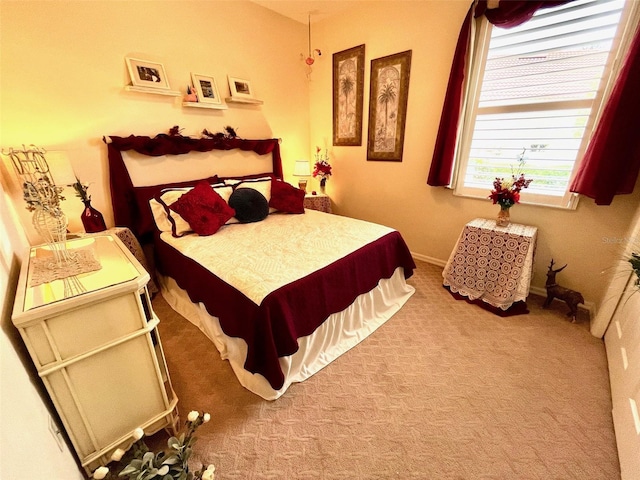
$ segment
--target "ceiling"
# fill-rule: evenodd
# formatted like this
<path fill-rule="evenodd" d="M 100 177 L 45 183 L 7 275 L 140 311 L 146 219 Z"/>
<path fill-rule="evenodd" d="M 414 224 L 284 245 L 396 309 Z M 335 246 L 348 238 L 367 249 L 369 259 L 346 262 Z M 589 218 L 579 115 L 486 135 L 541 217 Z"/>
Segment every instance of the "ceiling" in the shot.
<path fill-rule="evenodd" d="M 368 0 L 341 1 L 343 0 L 251 0 L 255 3 L 282 15 L 304 24 L 308 23 L 310 14 L 310 21 L 313 23 L 328 18 L 356 5 L 363 3 Z"/>

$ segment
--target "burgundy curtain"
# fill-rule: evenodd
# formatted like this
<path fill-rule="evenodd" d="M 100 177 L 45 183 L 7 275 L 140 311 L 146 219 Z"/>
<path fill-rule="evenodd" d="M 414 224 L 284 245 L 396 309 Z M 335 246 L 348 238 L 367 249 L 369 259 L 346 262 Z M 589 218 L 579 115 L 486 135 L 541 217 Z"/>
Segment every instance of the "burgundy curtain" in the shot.
<path fill-rule="evenodd" d="M 438 132 L 427 184 L 433 186 L 448 186 L 450 182 L 458 133 L 458 128 L 460 117 L 463 92 L 463 82 L 466 74 L 465 69 L 472 18 L 477 18 L 484 14 L 493 25 L 504 28 L 510 28 L 521 24 L 529 20 L 539 8 L 548 8 L 567 3 L 573 0 L 553 1 L 501 1 L 496 9 L 487 9 L 487 0 L 480 0 L 476 6 L 472 5 L 463 24 L 457 43 Z"/>
<path fill-rule="evenodd" d="M 466 57 L 473 18 L 473 3 L 468 12 L 459 35 L 445 97 L 441 119 L 434 149 L 432 162 L 428 177 L 427 184 L 433 186 L 445 186 L 449 185 L 452 171 L 458 130 L 458 124 L 460 116 Z"/>
<path fill-rule="evenodd" d="M 640 170 L 640 135 L 638 129 L 640 122 L 640 25 L 631 44 L 624 63 L 606 106 L 592 137 L 576 176 L 571 184 L 570 191 L 590 197 L 599 205 L 610 205 L 615 195 L 632 193 Z"/>

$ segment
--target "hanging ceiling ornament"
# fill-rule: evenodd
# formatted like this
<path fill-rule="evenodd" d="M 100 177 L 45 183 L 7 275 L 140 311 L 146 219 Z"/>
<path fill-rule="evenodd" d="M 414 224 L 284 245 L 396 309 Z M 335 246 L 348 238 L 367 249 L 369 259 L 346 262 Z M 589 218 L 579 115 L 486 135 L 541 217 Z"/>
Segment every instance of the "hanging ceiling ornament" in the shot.
<path fill-rule="evenodd" d="M 306 64 L 308 69 L 307 76 L 311 74 L 312 70 L 312 66 L 315 61 L 315 55 L 321 56 L 322 54 L 320 49 L 311 49 L 311 34 L 310 13 L 308 16 L 308 54 L 305 59 L 304 54 L 301 54 L 301 58 L 303 58 Z"/>

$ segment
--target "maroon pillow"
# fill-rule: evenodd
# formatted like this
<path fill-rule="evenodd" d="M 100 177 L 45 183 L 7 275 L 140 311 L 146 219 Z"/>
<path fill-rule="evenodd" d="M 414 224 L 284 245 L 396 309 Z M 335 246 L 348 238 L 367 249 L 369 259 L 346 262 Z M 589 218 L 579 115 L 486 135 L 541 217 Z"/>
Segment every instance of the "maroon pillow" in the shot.
<path fill-rule="evenodd" d="M 216 192 L 212 188 L 207 181 L 201 181 L 191 190 L 183 195 L 175 202 L 168 207 L 179 214 L 183 219 L 187 221 L 195 233 L 202 236 L 214 235 L 219 229 L 223 225 L 231 218 L 235 215 L 235 210 L 229 206 L 221 196 Z"/>
<path fill-rule="evenodd" d="M 141 239 L 147 241 L 151 239 L 151 236 L 155 229 L 155 222 L 149 204 L 149 200 L 161 194 L 163 190 L 170 188 L 190 187 L 196 185 L 200 180 L 205 180 L 209 183 L 213 184 L 218 183 L 218 177 L 215 175 L 205 179 L 198 179 L 187 181 L 177 182 L 166 184 L 141 187 L 134 187 L 133 191 L 135 199 L 135 205 L 131 205 L 132 210 L 137 211 L 133 218 L 136 218 L 136 223 L 133 227 L 134 233 Z"/>
<path fill-rule="evenodd" d="M 305 192 L 283 181 L 272 179 L 271 186 L 271 197 L 269 203 L 270 207 L 283 212 L 297 214 L 304 214 L 304 204 Z"/>

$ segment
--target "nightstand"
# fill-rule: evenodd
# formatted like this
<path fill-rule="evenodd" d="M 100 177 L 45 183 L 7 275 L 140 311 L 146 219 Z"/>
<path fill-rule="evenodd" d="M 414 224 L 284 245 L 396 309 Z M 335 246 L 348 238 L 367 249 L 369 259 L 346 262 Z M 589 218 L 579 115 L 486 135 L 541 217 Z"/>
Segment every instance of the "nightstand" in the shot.
<path fill-rule="evenodd" d="M 62 278 L 49 266 L 52 253 L 48 245 L 32 247 L 27 258 L 23 259 L 12 318 L 24 341 L 37 371 L 44 384 L 85 471 L 90 475 L 98 466 L 107 464 L 115 448 L 128 449 L 134 441 L 132 432 L 140 426 L 149 435 L 165 427 L 175 431 L 178 426 L 177 398 L 172 387 L 157 327 L 159 320 L 153 311 L 147 287 L 149 275 L 116 235 L 92 235 L 67 241 L 68 248 L 81 261 L 73 265 L 79 269 L 73 275 Z"/>
<path fill-rule="evenodd" d="M 311 194 L 306 194 L 304 201 L 304 207 L 307 209 L 318 210 L 327 213 L 332 213 L 331 199 L 328 195 L 321 193 L 315 195 Z"/>
<path fill-rule="evenodd" d="M 496 226 L 496 221 L 478 218 L 473 220 L 465 225 L 443 271 L 444 285 L 453 292 L 471 300 L 479 300 L 506 312 L 515 302 L 525 302 L 529 292 L 537 234 L 537 227 L 512 223 L 505 227 Z"/>
<path fill-rule="evenodd" d="M 112 227 L 103 232 L 86 234 L 86 233 L 79 234 L 78 237 L 83 237 L 101 235 L 115 235 L 128 249 L 145 270 L 150 273 L 151 277 L 147 285 L 147 287 L 152 296 L 159 292 L 159 289 L 156 284 L 153 277 L 153 267 L 146 256 L 142 246 L 128 227 Z"/>

